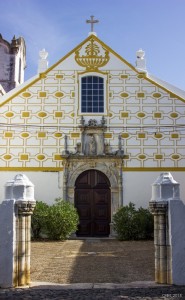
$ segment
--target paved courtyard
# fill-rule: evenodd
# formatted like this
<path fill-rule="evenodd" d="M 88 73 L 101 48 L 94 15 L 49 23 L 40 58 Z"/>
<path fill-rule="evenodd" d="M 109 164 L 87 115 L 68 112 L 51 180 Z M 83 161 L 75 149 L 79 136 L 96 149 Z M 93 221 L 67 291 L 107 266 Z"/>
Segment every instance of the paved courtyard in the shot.
<path fill-rule="evenodd" d="M 83 240 L 69 240 L 65 242 L 32 242 L 31 269 L 31 281 L 37 281 L 61 283 L 124 283 L 136 281 L 154 281 L 154 250 L 153 241 L 121 242 L 116 240 L 98 239 L 87 239 Z"/>
<path fill-rule="evenodd" d="M 97 239 L 87 239 L 85 240 L 71 240 L 64 242 L 32 242 L 31 271 L 31 277 L 32 283 L 30 288 L 0 289 L 0 299 L 5 300 L 26 300 L 30 299 L 39 300 L 100 300 L 120 300 L 124 299 L 135 300 L 160 300 L 176 299 L 178 300 L 185 299 L 185 286 L 176 286 L 158 285 L 154 283 L 154 249 L 152 241 L 142 242 L 120 242 L 115 240 Z"/>

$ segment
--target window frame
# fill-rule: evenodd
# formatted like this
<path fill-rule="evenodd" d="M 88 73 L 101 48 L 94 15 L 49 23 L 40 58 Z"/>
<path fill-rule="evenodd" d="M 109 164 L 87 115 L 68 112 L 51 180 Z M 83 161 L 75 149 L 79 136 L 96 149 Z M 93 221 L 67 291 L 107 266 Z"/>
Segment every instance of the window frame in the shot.
<path fill-rule="evenodd" d="M 86 73 L 79 76 L 79 115 L 106 115 L 107 113 L 106 101 L 107 89 L 107 76 L 102 74 L 96 73 L 95 73 L 89 72 L 91 73 Z M 102 79 L 103 79 L 103 112 L 82 112 L 82 79 L 90 76 L 94 77 L 98 77 Z"/>

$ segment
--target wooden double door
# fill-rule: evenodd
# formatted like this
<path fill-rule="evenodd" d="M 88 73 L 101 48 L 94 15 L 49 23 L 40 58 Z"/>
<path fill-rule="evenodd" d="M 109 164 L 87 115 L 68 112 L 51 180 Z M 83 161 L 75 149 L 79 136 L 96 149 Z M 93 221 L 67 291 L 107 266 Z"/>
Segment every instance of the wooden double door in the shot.
<path fill-rule="evenodd" d="M 78 212 L 80 220 L 80 223 L 78 227 L 77 236 L 108 236 L 110 233 L 111 209 L 110 192 L 110 184 L 108 179 L 105 174 L 97 170 L 89 170 L 82 173 L 77 179 L 75 185 L 75 206 Z"/>

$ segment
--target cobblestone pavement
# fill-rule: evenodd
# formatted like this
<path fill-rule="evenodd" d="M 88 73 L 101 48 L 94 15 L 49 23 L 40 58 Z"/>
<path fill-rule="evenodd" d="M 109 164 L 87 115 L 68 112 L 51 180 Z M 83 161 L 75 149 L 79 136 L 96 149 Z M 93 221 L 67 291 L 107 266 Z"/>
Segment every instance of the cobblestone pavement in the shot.
<path fill-rule="evenodd" d="M 33 288 L 21 289 L 21 288 L 5 290 L 1 289 L 0 292 L 0 299 L 25 300 L 33 299 L 38 300 L 46 299 L 59 300 L 101 300 L 99 299 L 108 300 L 118 300 L 127 299 L 134 300 L 139 299 L 148 300 L 155 299 L 153 300 L 166 299 L 174 299 L 178 300 L 185 299 L 185 287 L 179 286 L 180 287 L 171 286 L 163 287 L 165 286 L 161 287 L 131 288 L 102 288 L 86 288 L 75 288 L 58 288 L 60 289 L 52 288 L 43 289 L 37 288 Z"/>

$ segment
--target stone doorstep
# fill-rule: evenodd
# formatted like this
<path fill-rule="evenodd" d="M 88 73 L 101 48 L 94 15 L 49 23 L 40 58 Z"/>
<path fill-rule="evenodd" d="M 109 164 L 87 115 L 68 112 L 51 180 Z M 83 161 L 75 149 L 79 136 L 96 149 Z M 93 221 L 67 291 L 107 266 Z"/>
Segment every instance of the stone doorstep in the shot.
<path fill-rule="evenodd" d="M 171 285 L 163 284 L 158 284 L 152 281 L 136 281 L 138 282 L 133 282 L 121 284 L 111 283 L 81 283 L 65 284 L 61 284 L 46 282 L 31 282 L 30 286 L 29 287 L 33 289 L 116 289 L 141 288 L 166 287 Z"/>

